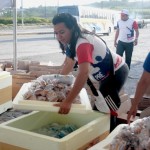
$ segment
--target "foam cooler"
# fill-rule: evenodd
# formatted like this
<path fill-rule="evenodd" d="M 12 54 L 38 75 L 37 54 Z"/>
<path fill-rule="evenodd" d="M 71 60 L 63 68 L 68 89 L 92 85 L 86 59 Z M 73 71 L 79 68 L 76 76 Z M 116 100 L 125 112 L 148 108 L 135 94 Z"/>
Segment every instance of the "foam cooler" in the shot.
<path fill-rule="evenodd" d="M 59 114 L 56 112 L 33 112 L 24 116 L 22 116 L 13 120 L 0 124 L 0 150 L 34 150 L 81 150 L 84 145 L 96 138 L 101 136 L 104 138 L 103 134 L 104 135 L 108 135 L 110 126 L 110 119 L 109 115 L 108 115 L 93 111 L 85 114 L 71 113 L 67 115 L 63 115 Z M 51 123 L 68 124 L 72 124 L 77 125 L 78 129 L 64 137 L 60 139 L 55 138 L 48 136 L 32 132 L 34 130 Z M 84 148 L 84 150 L 86 149 L 88 148 Z"/>
<path fill-rule="evenodd" d="M 108 138 L 106 138 L 92 147 L 87 150 L 110 150 L 110 144 L 115 137 L 116 135 L 117 137 L 117 133 L 118 135 L 121 129 L 122 128 L 127 125 L 125 124 L 121 124 L 117 126 L 107 137 Z"/>
<path fill-rule="evenodd" d="M 12 77 L 9 72 L 3 71 L 1 72 L 0 73 L 0 114 L 6 111 L 7 109 L 12 108 Z"/>
<path fill-rule="evenodd" d="M 27 83 L 23 84 L 23 85 L 20 90 L 16 96 L 13 101 L 13 107 L 16 109 L 33 110 L 39 111 L 43 111 L 58 112 L 59 108 L 60 107 L 54 107 L 53 105 L 58 102 L 54 102 L 43 101 L 31 100 L 24 100 L 23 97 L 23 93 L 25 93 L 28 89 L 30 87 L 31 83 Z M 92 112 L 92 109 L 89 98 L 88 97 L 86 90 L 83 88 L 79 94 L 81 100 L 81 104 L 72 104 L 72 106 L 70 112 L 81 113 L 85 113 Z"/>

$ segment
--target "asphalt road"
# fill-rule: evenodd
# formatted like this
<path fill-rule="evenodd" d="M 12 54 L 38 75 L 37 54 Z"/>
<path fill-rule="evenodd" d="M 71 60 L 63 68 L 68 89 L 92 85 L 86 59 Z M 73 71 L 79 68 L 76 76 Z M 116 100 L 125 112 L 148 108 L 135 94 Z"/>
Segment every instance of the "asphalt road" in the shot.
<path fill-rule="evenodd" d="M 16 48 L 17 55 L 17 59 L 27 59 L 27 60 L 33 57 L 36 58 L 33 56 L 37 56 L 36 60 L 42 61 L 48 61 L 47 59 L 45 60 L 45 59 L 44 55 L 49 56 L 53 53 L 57 53 L 60 52 L 59 46 L 53 34 L 27 34 L 23 35 L 18 35 L 17 38 L 17 50 Z M 4 36 L 0 36 L 0 59 L 12 59 L 14 56 L 14 50 L 13 46 L 14 46 L 13 36 L 11 35 L 2 35 Z M 40 60 L 39 58 L 40 55 Z M 41 57 L 42 56 L 44 57 Z"/>
<path fill-rule="evenodd" d="M 18 34 L 17 39 L 17 60 L 33 60 L 48 64 L 49 60 L 50 61 L 58 65 L 62 63 L 64 59 L 64 55 L 62 55 L 57 41 L 54 37 L 54 35 L 48 32 L 49 28 L 44 28 L 46 29 L 38 30 L 34 30 L 28 29 L 28 32 L 21 32 L 25 34 Z M 131 66 L 129 76 L 133 77 L 128 79 L 125 86 L 125 91 L 130 95 L 134 94 L 136 85 L 138 80 L 141 75 L 143 70 L 142 66 L 144 61 L 147 54 L 150 50 L 150 41 L 149 43 L 150 35 L 150 25 L 149 27 L 141 29 L 139 29 L 140 33 L 138 44 L 134 49 Z M 13 36 L 8 34 L 0 34 L 0 60 L 13 59 L 14 54 L 13 47 Z M 106 41 L 109 48 L 113 51 L 115 51 L 115 48 L 113 44 L 115 34 L 114 32 L 109 35 L 111 36 L 102 36 L 102 38 Z M 26 34 L 28 33 L 33 33 L 31 34 Z M 8 32 L 4 32 L 2 33 L 6 33 Z"/>

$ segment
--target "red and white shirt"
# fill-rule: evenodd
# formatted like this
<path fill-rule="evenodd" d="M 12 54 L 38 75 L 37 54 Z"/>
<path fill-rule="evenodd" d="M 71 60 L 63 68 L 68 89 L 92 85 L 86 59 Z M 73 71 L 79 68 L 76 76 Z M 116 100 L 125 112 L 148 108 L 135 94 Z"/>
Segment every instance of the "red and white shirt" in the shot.
<path fill-rule="evenodd" d="M 99 82 L 99 81 L 103 80 L 109 75 L 110 71 L 110 51 L 105 44 L 101 39 L 93 35 L 88 34 L 84 36 L 86 37 L 84 38 L 79 38 L 76 45 L 76 58 L 75 58 L 78 62 L 78 64 L 85 63 L 83 62 L 87 62 L 91 63 L 90 75 L 88 76 L 92 79 L 91 80 Z M 112 56 L 114 65 L 114 71 L 118 70 L 120 67 L 124 65 L 124 63 L 125 63 L 123 58 L 117 54 L 111 51 Z"/>

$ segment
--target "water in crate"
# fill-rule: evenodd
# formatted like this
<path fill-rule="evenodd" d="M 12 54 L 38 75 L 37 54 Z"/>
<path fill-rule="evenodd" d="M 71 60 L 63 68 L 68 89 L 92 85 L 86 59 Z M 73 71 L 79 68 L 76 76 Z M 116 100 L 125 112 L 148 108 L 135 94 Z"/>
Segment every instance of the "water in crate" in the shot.
<path fill-rule="evenodd" d="M 49 124 L 40 128 L 33 130 L 33 132 L 49 136 L 57 138 L 59 138 L 59 139 L 64 137 L 77 129 L 77 127 L 75 125 L 71 124 L 66 124 L 64 125 L 56 123 L 52 123 L 50 124 Z"/>

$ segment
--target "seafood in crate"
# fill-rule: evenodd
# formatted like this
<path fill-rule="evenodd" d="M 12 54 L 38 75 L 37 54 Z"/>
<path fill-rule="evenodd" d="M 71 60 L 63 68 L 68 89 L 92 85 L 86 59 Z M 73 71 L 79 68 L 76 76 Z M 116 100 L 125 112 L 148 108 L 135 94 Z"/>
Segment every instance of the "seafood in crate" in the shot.
<path fill-rule="evenodd" d="M 131 123 L 130 127 L 129 125 L 125 125 L 115 137 L 112 141 L 110 145 L 110 150 L 124 150 L 128 149 L 141 150 L 150 150 L 150 117 L 146 117 L 142 119 L 138 119 L 132 123 Z"/>
<path fill-rule="evenodd" d="M 29 100 L 37 100 L 44 101 L 57 102 L 61 102 L 66 98 L 70 91 L 72 87 L 73 81 L 74 83 L 74 78 L 73 76 L 69 76 L 59 75 L 55 74 L 57 75 L 43 75 L 36 79 L 31 82 L 31 86 L 27 89 L 29 90 L 23 94 L 24 99 Z M 73 103 L 81 103 L 80 100 L 79 96 L 77 96 L 74 101 Z"/>

